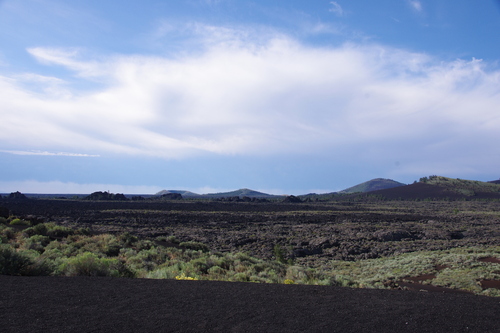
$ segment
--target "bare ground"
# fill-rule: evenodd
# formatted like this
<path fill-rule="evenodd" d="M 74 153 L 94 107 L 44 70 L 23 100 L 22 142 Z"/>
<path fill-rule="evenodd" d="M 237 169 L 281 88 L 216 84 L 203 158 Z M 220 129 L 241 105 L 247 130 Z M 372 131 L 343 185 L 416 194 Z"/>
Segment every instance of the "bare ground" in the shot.
<path fill-rule="evenodd" d="M 219 282 L 75 277 L 24 277 L 0 276 L 0 332 L 7 332 L 262 332 L 496 332 L 500 332 L 500 299 L 472 295 L 394 290 L 351 289 L 337 287 Z"/>

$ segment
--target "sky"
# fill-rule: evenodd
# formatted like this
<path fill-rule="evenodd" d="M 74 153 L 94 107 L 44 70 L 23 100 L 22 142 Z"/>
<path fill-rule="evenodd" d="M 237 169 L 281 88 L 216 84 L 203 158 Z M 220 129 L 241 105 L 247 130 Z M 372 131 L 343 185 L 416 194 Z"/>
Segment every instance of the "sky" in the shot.
<path fill-rule="evenodd" d="M 211 193 L 246 188 L 276 194 L 326 193 L 341 190 L 374 178 L 388 178 L 408 184 L 430 174 L 486 181 L 500 179 L 500 0 L 341 0 L 335 1 L 253 0 L 144 0 L 140 1 L 100 0 L 0 0 L 0 193 L 88 193 L 107 190 L 115 193 L 152 194 L 164 189 Z"/>

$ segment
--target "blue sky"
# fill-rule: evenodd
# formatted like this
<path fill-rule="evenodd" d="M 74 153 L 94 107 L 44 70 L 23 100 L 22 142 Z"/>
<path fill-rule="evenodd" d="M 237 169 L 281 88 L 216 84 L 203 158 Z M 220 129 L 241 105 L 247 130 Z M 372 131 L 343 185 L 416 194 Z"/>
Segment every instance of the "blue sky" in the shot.
<path fill-rule="evenodd" d="M 407 184 L 431 174 L 487 181 L 499 179 L 500 149 L 500 2 L 491 0 L 407 0 L 269 1 L 191 0 L 182 1 L 0 0 L 0 188 L 0 192 L 51 193 L 87 193 L 103 190 L 122 193 L 154 193 L 162 189 L 183 189 L 201 193 L 218 192 L 246 187 L 274 194 L 322 193 L 340 190 L 373 178 L 390 178 Z"/>

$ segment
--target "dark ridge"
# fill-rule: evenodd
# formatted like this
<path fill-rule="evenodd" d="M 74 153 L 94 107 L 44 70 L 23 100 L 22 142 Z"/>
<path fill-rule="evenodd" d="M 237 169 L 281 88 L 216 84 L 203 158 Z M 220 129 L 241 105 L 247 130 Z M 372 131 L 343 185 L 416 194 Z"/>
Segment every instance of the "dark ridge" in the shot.
<path fill-rule="evenodd" d="M 356 197 L 365 198 L 369 196 L 376 197 L 386 200 L 423 200 L 427 199 L 436 200 L 450 200 L 473 199 L 500 199 L 500 195 L 497 193 L 490 193 L 478 192 L 473 196 L 468 196 L 439 186 L 426 184 L 421 182 L 409 185 L 376 191 L 374 191 L 367 193 L 355 194 L 339 198 L 339 200 L 344 200 Z"/>

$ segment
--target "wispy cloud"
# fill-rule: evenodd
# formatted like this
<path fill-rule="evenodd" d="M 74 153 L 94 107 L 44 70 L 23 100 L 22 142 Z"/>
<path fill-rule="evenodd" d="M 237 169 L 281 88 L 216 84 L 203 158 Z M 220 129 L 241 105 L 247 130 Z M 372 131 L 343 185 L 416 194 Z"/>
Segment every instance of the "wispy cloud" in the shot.
<path fill-rule="evenodd" d="M 309 24 L 304 24 L 303 27 L 303 31 L 310 34 L 326 34 L 341 35 L 343 31 L 342 27 L 336 26 L 320 22 L 319 23 Z"/>
<path fill-rule="evenodd" d="M 84 61 L 78 60 L 81 50 L 74 48 L 51 48 L 35 47 L 26 50 L 39 61 L 45 64 L 52 65 L 58 65 L 63 66 L 75 72 L 79 75 L 85 77 L 91 77 L 100 76 L 106 73 L 105 67 L 99 65 L 97 61 Z"/>
<path fill-rule="evenodd" d="M 51 64 L 64 66 L 85 78 L 100 75 L 107 85 L 90 91 L 78 91 L 69 87 L 66 96 L 35 93 L 11 77 L 0 77 L 0 149 L 25 152 L 40 151 L 91 151 L 101 156 L 108 154 L 143 155 L 176 159 L 209 154 L 237 155 L 320 154 L 328 153 L 347 159 L 353 150 L 359 152 L 356 160 L 370 162 L 396 158 L 401 161 L 424 159 L 453 163 L 466 153 L 469 160 L 468 165 L 486 163 L 496 165 L 500 164 L 500 155 L 492 155 L 499 138 L 500 119 L 497 114 L 500 97 L 500 73 L 479 60 L 461 60 L 445 62 L 427 55 L 376 45 L 346 44 L 338 47 L 320 48 L 302 44 L 287 36 L 282 35 L 252 37 L 252 32 L 212 27 L 198 37 L 204 46 L 199 52 L 171 57 L 126 55 L 95 59 L 55 48 L 29 49 L 34 56 Z"/>
<path fill-rule="evenodd" d="M 418 12 L 422 12 L 423 11 L 423 7 L 421 2 L 416 0 L 408 0 L 409 5 L 416 11 Z"/>
<path fill-rule="evenodd" d="M 344 12 L 341 6 L 341 5 L 334 1 L 331 1 L 330 3 L 331 5 L 331 9 L 330 7 L 329 11 L 337 15 L 338 16 L 343 16 L 344 14 Z"/>
<path fill-rule="evenodd" d="M 201 0 L 202 2 L 203 3 L 209 5 L 216 5 L 222 2 L 222 0 Z"/>
<path fill-rule="evenodd" d="M 5 153 L 17 155 L 22 155 L 43 156 L 58 156 L 79 157 L 99 157 L 99 155 L 83 154 L 79 153 L 59 152 L 37 151 L 32 151 L 10 150 L 0 150 L 0 152 Z"/>

